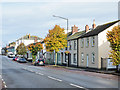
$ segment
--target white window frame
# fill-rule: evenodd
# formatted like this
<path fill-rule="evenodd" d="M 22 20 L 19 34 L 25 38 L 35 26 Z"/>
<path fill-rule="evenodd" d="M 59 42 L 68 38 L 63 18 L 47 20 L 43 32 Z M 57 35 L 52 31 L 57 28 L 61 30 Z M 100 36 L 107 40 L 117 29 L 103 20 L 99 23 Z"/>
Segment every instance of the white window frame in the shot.
<path fill-rule="evenodd" d="M 94 36 L 90 38 L 92 38 L 92 47 L 96 46 L 95 45 L 95 37 Z"/>
<path fill-rule="evenodd" d="M 84 46 L 84 38 L 82 38 L 81 41 L 81 48 L 85 47 Z"/>
<path fill-rule="evenodd" d="M 76 48 L 77 44 L 75 39 L 74 42 L 74 50 L 78 49 Z"/>
<path fill-rule="evenodd" d="M 92 56 L 92 63 L 95 63 L 95 53 L 93 51 Z"/>
<path fill-rule="evenodd" d="M 89 37 L 87 37 L 86 40 L 86 47 L 89 47 Z"/>
<path fill-rule="evenodd" d="M 81 62 L 84 62 L 84 53 L 81 53 Z"/>
<path fill-rule="evenodd" d="M 69 50 L 72 50 L 71 43 L 71 41 L 69 41 Z"/>
<path fill-rule="evenodd" d="M 76 63 L 77 61 L 77 57 L 76 59 L 77 54 L 75 52 L 73 55 L 73 63 Z"/>

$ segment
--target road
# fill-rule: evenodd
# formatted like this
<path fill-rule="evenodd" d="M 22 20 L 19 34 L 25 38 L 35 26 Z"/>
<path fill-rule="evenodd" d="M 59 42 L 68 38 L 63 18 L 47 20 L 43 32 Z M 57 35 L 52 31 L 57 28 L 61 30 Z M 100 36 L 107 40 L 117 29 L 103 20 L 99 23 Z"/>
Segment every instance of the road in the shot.
<path fill-rule="evenodd" d="M 8 89 L 9 88 L 81 88 L 85 89 L 90 88 L 118 88 L 118 83 L 117 76 L 110 75 L 106 76 L 110 78 L 99 77 L 95 74 L 94 76 L 87 74 L 83 74 L 87 72 L 86 71 L 82 72 L 82 71 L 77 72 L 77 73 L 73 71 L 66 70 L 60 69 L 51 68 L 42 66 L 38 66 L 40 67 L 25 64 L 21 64 L 14 61 L 12 61 L 12 59 L 5 56 L 1 56 L 0 54 L 0 57 L 2 57 L 2 77 L 6 83 Z M 111 78 L 110 77 L 113 77 Z"/>

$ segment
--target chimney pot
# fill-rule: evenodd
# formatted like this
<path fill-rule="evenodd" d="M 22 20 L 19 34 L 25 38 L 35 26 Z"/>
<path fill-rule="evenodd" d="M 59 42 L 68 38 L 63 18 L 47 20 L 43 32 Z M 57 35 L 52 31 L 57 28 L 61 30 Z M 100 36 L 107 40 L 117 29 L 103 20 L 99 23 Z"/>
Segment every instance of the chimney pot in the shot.
<path fill-rule="evenodd" d="M 78 32 L 78 27 L 75 26 L 75 24 L 72 28 L 72 34 Z"/>
<path fill-rule="evenodd" d="M 89 26 L 87 24 L 85 27 L 85 32 L 88 32 L 89 30 Z"/>
<path fill-rule="evenodd" d="M 96 27 L 95 20 L 93 20 L 93 23 L 92 28 L 95 29 Z"/>

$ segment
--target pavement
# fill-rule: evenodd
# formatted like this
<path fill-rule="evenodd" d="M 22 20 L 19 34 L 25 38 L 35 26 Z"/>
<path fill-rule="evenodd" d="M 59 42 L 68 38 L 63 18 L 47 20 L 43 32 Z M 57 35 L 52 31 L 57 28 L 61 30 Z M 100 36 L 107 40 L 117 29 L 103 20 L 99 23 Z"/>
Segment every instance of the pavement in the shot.
<path fill-rule="evenodd" d="M 1 56 L 0 57 L 2 57 L 2 77 L 4 80 L 7 86 L 7 88 L 71 88 L 75 89 L 76 88 L 84 89 L 88 90 L 87 89 L 100 88 L 104 88 L 109 90 L 111 88 L 118 89 L 120 81 L 119 82 L 118 76 L 106 74 L 102 74 L 91 72 L 81 71 L 65 69 L 66 68 L 60 68 L 48 66 L 35 66 L 23 63 L 23 64 L 13 61 L 12 60 L 12 59 L 5 56 Z"/>
<path fill-rule="evenodd" d="M 60 68 L 65 68 L 71 70 L 84 71 L 93 72 L 97 73 L 110 74 L 120 76 L 120 73 L 116 73 L 116 71 L 114 70 L 100 70 L 87 68 L 83 68 L 69 67 L 64 66 L 56 65 L 58 66 L 52 65 L 50 65 L 48 66 Z"/>

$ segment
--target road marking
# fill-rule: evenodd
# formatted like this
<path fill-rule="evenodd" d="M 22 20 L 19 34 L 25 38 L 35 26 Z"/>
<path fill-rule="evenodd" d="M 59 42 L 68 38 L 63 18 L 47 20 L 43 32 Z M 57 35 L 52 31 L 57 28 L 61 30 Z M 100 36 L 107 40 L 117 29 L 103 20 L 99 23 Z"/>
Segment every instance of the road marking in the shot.
<path fill-rule="evenodd" d="M 43 75 L 45 74 L 39 73 L 37 74 Z"/>
<path fill-rule="evenodd" d="M 70 83 L 70 85 L 78 88 L 82 88 L 85 89 L 84 87 L 77 85 Z M 86 90 L 87 90 L 88 89 L 86 89 Z"/>
<path fill-rule="evenodd" d="M 49 76 L 48 77 L 48 78 L 59 81 L 61 82 L 62 80 Z"/>
<path fill-rule="evenodd" d="M 37 72 L 34 73 L 41 75 L 45 75 L 44 74 Z"/>

